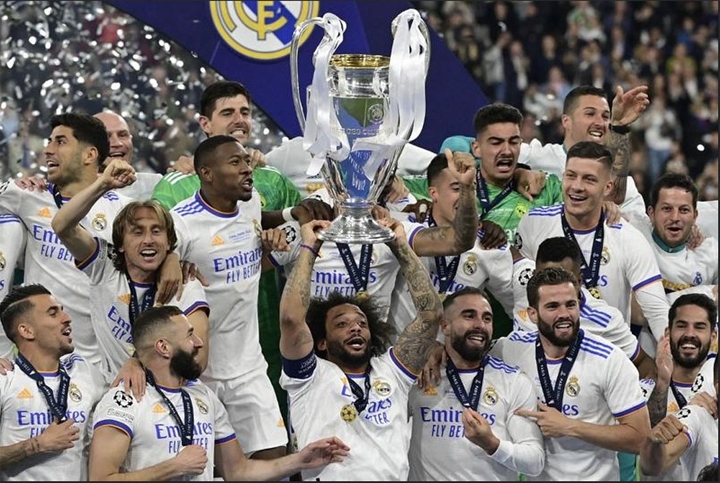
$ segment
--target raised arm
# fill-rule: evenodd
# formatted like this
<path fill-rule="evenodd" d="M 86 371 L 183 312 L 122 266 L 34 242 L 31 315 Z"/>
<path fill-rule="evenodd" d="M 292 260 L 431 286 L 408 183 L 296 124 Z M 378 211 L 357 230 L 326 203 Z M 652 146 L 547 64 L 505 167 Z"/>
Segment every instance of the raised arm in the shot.
<path fill-rule="evenodd" d="M 403 227 L 397 220 L 388 219 L 379 221 L 395 231 L 395 238 L 387 243 L 399 262 L 401 272 L 407 282 L 410 294 L 417 312 L 416 318 L 402 331 L 393 349 L 395 356 L 406 368 L 416 374 L 420 373 L 426 361 L 428 348 L 433 344 L 438 334 L 439 324 L 442 317 L 442 302 L 431 281 L 429 274 L 420 261 L 416 253 L 409 247 Z"/>
<path fill-rule="evenodd" d="M 453 153 L 447 148 L 445 154 L 448 160 L 448 171 L 454 178 L 457 184 L 460 195 L 457 206 L 457 211 L 454 218 L 453 225 L 432 227 L 418 232 L 413 241 L 413 249 L 418 256 L 434 256 L 457 255 L 471 249 L 474 245 L 478 228 L 478 219 L 476 189 L 476 170 L 474 157 L 468 153 L 457 152 Z"/>
<path fill-rule="evenodd" d="M 620 205 L 625 201 L 627 187 L 627 178 L 629 174 L 630 148 L 629 132 L 625 133 L 616 132 L 611 129 L 605 145 L 614 153 L 613 170 L 614 181 L 613 189 L 607 199 Z M 639 86 L 625 92 L 618 85 L 612 105 L 611 125 L 624 129 L 628 129 L 630 124 L 639 118 L 646 109 L 650 102 L 647 94 L 648 86 Z"/>
<path fill-rule="evenodd" d="M 135 171 L 127 162 L 115 158 L 105 169 L 95 182 L 79 192 L 63 205 L 54 217 L 51 224 L 52 228 L 76 260 L 81 261 L 89 257 L 95 249 L 96 243 L 92 235 L 79 224 L 97 201 L 109 190 L 124 187 L 135 181 Z"/>
<path fill-rule="evenodd" d="M 279 311 L 280 325 L 280 352 L 283 357 L 290 360 L 298 360 L 308 355 L 313 350 L 313 340 L 311 332 L 305 321 L 310 299 L 311 277 L 315 259 L 322 244 L 321 240 L 317 238 L 316 230 L 328 227 L 329 221 L 314 220 L 302 225 L 301 230 L 302 245 L 299 255 L 285 285 L 281 298 Z"/>

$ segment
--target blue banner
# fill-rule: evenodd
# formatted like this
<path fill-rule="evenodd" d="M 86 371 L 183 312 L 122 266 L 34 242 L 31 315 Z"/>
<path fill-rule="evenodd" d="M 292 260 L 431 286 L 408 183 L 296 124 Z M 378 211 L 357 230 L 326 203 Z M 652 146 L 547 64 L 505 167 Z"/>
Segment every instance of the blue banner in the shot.
<path fill-rule="evenodd" d="M 107 3 L 131 15 L 165 35 L 192 52 L 227 79 L 241 82 L 249 89 L 254 103 L 260 108 L 291 138 L 302 134 L 293 105 L 290 71 L 290 41 L 296 24 L 308 18 L 321 16 L 331 11 L 347 23 L 344 39 L 337 52 L 390 55 L 392 43 L 391 22 L 400 12 L 413 7 L 408 1 L 378 1 L 368 2 L 334 1 L 235 1 L 231 2 L 209 1 L 108 1 Z M 426 84 L 427 113 L 422 134 L 412 143 L 436 152 L 446 137 L 457 134 L 473 135 L 473 117 L 477 109 L 489 102 L 474 79 L 435 32 L 431 32 L 431 58 Z M 324 33 L 320 27 L 306 30 L 298 59 L 302 93 L 312 78 L 312 56 Z"/>

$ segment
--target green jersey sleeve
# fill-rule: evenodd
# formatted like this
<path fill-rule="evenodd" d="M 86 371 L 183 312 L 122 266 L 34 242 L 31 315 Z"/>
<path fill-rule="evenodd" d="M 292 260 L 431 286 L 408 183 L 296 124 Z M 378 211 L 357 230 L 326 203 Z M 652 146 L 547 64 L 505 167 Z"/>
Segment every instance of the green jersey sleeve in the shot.
<path fill-rule="evenodd" d="M 156 185 L 153 191 L 152 198 L 156 200 L 169 210 L 173 208 L 179 202 L 193 195 L 200 187 L 200 182 L 199 177 L 195 174 L 185 174 L 177 172 L 173 172 L 165 175 Z"/>

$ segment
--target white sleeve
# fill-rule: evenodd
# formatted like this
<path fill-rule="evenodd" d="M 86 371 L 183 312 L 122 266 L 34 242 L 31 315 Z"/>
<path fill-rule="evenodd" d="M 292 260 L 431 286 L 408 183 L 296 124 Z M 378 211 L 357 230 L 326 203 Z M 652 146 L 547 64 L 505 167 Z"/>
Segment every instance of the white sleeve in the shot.
<path fill-rule="evenodd" d="M 514 471 L 535 477 L 540 474 L 544 466 L 545 460 L 545 452 L 543 436 L 539 427 L 535 421 L 515 414 L 517 409 L 537 410 L 537 401 L 534 391 L 532 382 L 528 376 L 523 373 L 518 373 L 519 380 L 515 385 L 516 389 L 513 402 L 508 410 L 509 416 L 507 426 L 511 440 L 501 440 L 499 446 L 491 458 Z"/>
<path fill-rule="evenodd" d="M 507 246 L 501 249 L 485 250 L 481 252 L 481 260 L 486 264 L 488 277 L 487 288 L 503 307 L 506 313 L 509 317 L 513 316 L 514 303 L 513 280 L 513 265 L 512 254 Z"/>
<path fill-rule="evenodd" d="M 537 251 L 537 247 L 534 241 L 532 232 L 534 226 L 532 222 L 532 217 L 525 215 L 520 220 L 516 232 L 516 239 L 515 243 L 516 247 L 524 257 L 533 260 Z"/>
<path fill-rule="evenodd" d="M 614 417 L 619 418 L 635 411 L 646 405 L 646 402 L 639 384 L 639 373 L 631 361 L 617 349 L 612 351 L 606 362 L 609 366 L 605 372 L 605 384 L 604 393 L 607 404 Z"/>
<path fill-rule="evenodd" d="M 189 231 L 184 219 L 173 211 L 170 212 L 174 222 L 177 240 L 177 244 L 175 250 L 181 260 L 186 260 L 192 250 L 191 240 L 189 236 Z"/>

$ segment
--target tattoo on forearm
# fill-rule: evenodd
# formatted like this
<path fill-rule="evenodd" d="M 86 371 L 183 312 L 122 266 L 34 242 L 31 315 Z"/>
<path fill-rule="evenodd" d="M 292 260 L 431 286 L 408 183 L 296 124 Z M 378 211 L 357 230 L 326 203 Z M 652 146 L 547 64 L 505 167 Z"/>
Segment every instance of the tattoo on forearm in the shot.
<path fill-rule="evenodd" d="M 655 386 L 648 400 L 647 404 L 650 416 L 651 426 L 652 428 L 656 425 L 666 416 L 668 401 L 668 388 L 661 389 Z"/>
<path fill-rule="evenodd" d="M 459 250 L 463 250 L 471 248 L 475 241 L 478 225 L 478 218 L 476 198 L 476 191 L 472 185 L 461 185 L 460 190 L 460 198 L 458 202 L 458 209 L 454 220 L 455 242 L 455 247 Z"/>
<path fill-rule="evenodd" d="M 627 186 L 627 176 L 629 175 L 630 145 L 629 135 L 624 135 L 612 132 L 611 131 L 606 145 L 614 155 L 613 162 L 613 177 L 614 185 L 609 199 L 619 204 L 623 202 L 626 194 Z"/>
<path fill-rule="evenodd" d="M 296 311 L 306 315 L 309 304 L 311 289 L 311 276 L 314 264 L 315 258 L 309 250 L 301 250 L 295 265 L 288 278 L 282 296 L 281 307 L 286 310 Z"/>
<path fill-rule="evenodd" d="M 442 303 L 438 294 L 433 286 L 429 275 L 417 256 L 408 246 L 405 244 L 393 249 L 407 282 L 410 293 L 418 315 L 403 331 L 394 347 L 395 354 L 402 363 L 415 373 L 420 371 L 425 362 L 428 347 L 432 344 L 436 337 L 442 312 Z"/>

